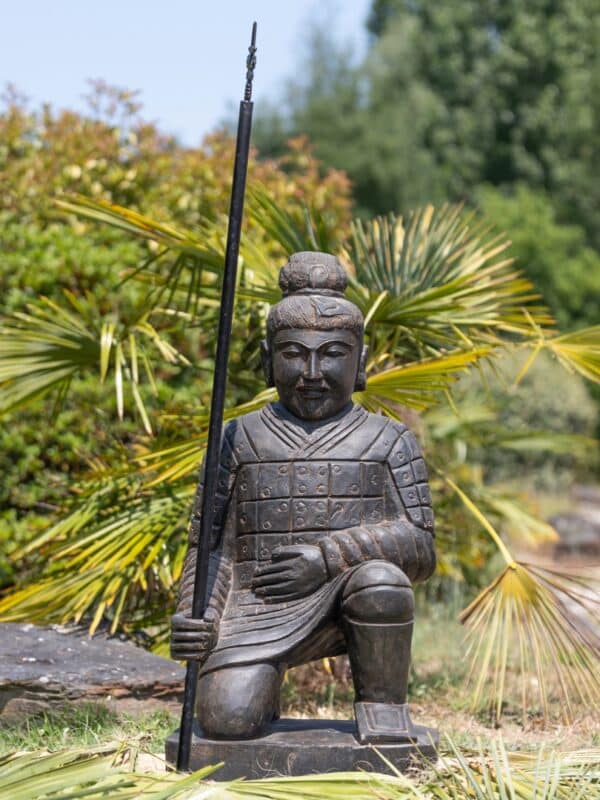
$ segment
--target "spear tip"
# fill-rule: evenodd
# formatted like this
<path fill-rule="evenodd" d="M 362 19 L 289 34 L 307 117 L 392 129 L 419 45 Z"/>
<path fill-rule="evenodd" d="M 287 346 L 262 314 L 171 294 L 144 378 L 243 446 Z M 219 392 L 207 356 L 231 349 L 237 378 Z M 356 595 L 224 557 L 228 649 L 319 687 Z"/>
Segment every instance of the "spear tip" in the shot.
<path fill-rule="evenodd" d="M 247 70 L 244 97 L 244 102 L 250 102 L 252 95 L 252 85 L 256 63 L 256 44 L 257 24 L 254 20 L 252 27 L 251 41 L 246 63 Z"/>

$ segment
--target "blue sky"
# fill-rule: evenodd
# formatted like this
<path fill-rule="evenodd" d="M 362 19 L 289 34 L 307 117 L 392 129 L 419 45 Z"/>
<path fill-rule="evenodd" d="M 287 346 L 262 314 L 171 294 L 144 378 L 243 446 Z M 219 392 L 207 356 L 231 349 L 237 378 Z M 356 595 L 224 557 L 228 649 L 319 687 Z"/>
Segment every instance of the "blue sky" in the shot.
<path fill-rule="evenodd" d="M 195 144 L 237 105 L 243 89 L 246 56 L 252 21 L 258 21 L 258 62 L 255 81 L 255 99 L 275 96 L 285 77 L 292 74 L 302 55 L 301 45 L 311 21 L 324 24 L 335 18 L 335 36 L 341 42 L 352 42 L 360 53 L 365 45 L 364 23 L 371 0 L 246 0 L 101 0 L 22 0 L 1 4 L 0 89 L 9 81 L 29 97 L 34 106 L 46 101 L 57 107 L 83 108 L 82 95 L 88 91 L 87 78 L 102 78 L 113 85 L 141 90 L 145 118 L 157 121 L 162 130 L 177 134 L 186 144 Z"/>

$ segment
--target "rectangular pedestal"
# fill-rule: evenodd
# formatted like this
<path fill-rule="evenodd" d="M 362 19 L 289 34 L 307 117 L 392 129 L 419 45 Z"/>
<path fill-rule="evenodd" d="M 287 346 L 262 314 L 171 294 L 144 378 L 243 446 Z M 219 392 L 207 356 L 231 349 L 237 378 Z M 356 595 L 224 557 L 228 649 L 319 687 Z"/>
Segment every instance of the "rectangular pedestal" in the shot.
<path fill-rule="evenodd" d="M 378 751 L 400 771 L 405 771 L 411 766 L 436 759 L 437 731 L 416 725 L 419 732 L 418 743 L 381 744 L 376 746 L 362 745 L 355 738 L 356 729 L 354 721 L 284 719 L 275 722 L 265 736 L 249 740 L 212 740 L 204 738 L 196 722 L 191 747 L 190 766 L 192 770 L 224 761 L 225 765 L 210 777 L 214 780 L 229 780 L 242 777 L 250 779 L 280 776 L 296 776 L 324 772 L 365 771 L 388 773 L 392 772 L 377 752 Z M 166 756 L 169 763 L 176 764 L 179 731 L 175 731 L 166 741 Z"/>

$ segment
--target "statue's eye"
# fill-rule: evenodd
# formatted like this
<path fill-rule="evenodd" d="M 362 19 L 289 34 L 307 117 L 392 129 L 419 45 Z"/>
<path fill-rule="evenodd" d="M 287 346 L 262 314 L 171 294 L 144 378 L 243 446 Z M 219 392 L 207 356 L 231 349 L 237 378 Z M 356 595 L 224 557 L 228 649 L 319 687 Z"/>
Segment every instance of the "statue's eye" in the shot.
<path fill-rule="evenodd" d="M 345 356 L 347 352 L 345 348 L 340 347 L 336 345 L 331 345 L 324 349 L 323 355 L 327 357 L 337 358 Z"/>
<path fill-rule="evenodd" d="M 295 347 L 288 347 L 280 351 L 281 355 L 286 359 L 292 359 L 301 357 L 302 353 L 300 349 Z"/>

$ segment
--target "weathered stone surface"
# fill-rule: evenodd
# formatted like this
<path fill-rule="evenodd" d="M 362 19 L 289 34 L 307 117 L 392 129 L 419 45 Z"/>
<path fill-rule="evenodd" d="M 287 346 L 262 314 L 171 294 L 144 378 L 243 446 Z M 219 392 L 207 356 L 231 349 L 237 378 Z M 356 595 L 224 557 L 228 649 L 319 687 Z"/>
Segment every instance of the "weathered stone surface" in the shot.
<path fill-rule="evenodd" d="M 555 557 L 560 558 L 568 556 L 600 557 L 600 508 L 583 507 L 579 510 L 555 515 L 549 521 L 561 537 L 555 546 Z"/>
<path fill-rule="evenodd" d="M 279 776 L 297 776 L 321 772 L 362 771 L 393 773 L 378 752 L 399 770 L 404 771 L 425 761 L 436 759 L 437 731 L 419 725 L 419 744 L 402 744 L 360 745 L 356 738 L 356 726 L 355 721 L 282 719 L 274 723 L 266 736 L 248 740 L 212 740 L 204 738 L 196 722 L 192 740 L 190 766 L 193 771 L 207 765 L 224 762 L 224 766 L 210 777 L 214 780 L 229 780 L 242 777 L 250 778 L 265 778 Z M 174 765 L 177 759 L 178 730 L 166 740 L 166 758 Z"/>
<path fill-rule="evenodd" d="M 0 718 L 6 721 L 74 702 L 91 701 L 106 702 L 119 711 L 143 711 L 159 708 L 179 711 L 185 670 L 177 663 L 151 654 L 129 642 L 101 633 L 89 638 L 86 631 L 80 628 L 40 627 L 29 624 L 0 623 Z"/>

